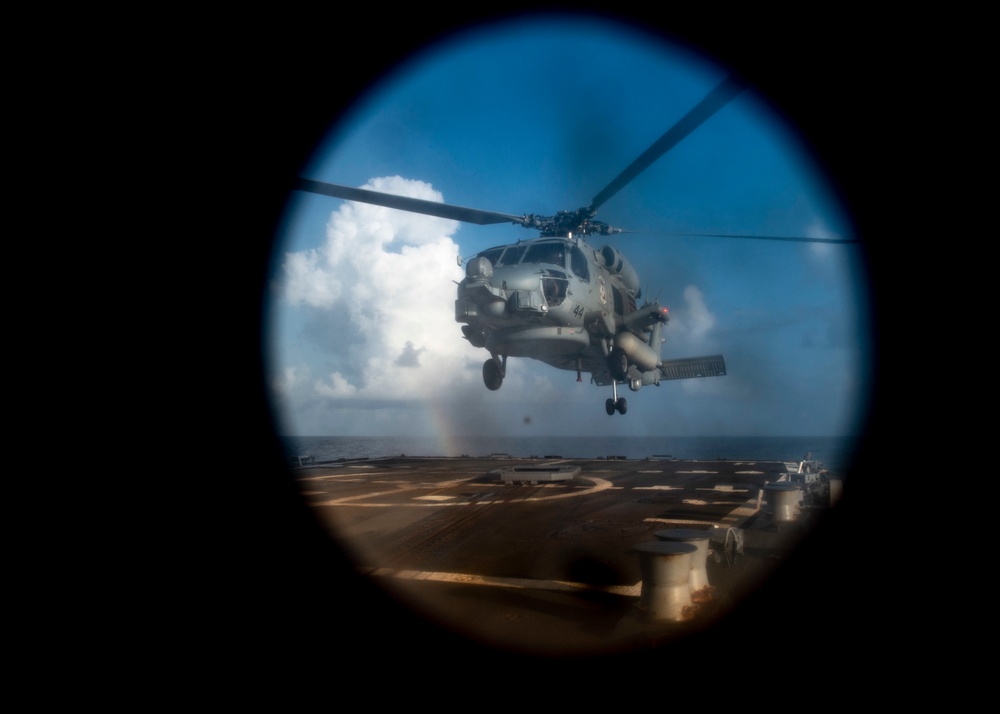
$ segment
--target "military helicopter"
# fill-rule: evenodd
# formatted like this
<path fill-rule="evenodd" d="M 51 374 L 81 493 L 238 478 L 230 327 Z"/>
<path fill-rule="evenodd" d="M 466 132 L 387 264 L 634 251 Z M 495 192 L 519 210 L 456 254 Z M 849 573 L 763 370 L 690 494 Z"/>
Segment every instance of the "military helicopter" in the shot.
<path fill-rule="evenodd" d="M 480 225 L 510 223 L 539 231 L 539 237 L 487 249 L 465 261 L 465 277 L 458 284 L 454 315 L 466 340 L 490 353 L 481 370 L 486 388 L 497 391 L 505 380 L 508 357 L 530 357 L 562 370 L 576 371 L 579 382 L 586 371 L 595 385 L 612 387 L 612 396 L 604 403 L 608 415 L 627 413 L 627 400 L 618 394 L 618 386 L 626 384 L 633 391 L 668 380 L 724 376 L 727 370 L 723 354 L 664 360 L 659 352 L 670 313 L 656 300 L 644 302 L 637 271 L 615 247 L 607 244 L 597 248 L 587 240 L 592 236 L 607 236 L 626 232 L 594 219 L 599 207 L 746 88 L 736 76 L 726 78 L 593 198 L 588 206 L 550 216 L 505 214 L 299 178 L 294 187 L 298 190 Z"/>

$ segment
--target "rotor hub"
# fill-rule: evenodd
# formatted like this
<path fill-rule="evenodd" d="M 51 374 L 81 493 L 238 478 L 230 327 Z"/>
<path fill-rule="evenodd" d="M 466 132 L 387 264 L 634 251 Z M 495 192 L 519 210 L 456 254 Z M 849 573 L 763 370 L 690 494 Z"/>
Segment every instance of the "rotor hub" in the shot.
<path fill-rule="evenodd" d="M 573 211 L 560 211 L 554 216 L 539 216 L 532 214 L 525 216 L 523 226 L 540 230 L 540 237 L 565 237 L 572 234 L 587 235 L 608 235 L 622 233 L 621 229 L 615 228 L 603 222 L 591 220 L 596 211 L 588 207 L 584 207 Z"/>

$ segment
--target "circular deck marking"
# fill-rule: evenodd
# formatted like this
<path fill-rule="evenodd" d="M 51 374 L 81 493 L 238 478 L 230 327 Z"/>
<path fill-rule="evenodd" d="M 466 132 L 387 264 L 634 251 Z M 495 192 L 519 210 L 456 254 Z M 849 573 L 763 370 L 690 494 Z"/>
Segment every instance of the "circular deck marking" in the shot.
<path fill-rule="evenodd" d="M 490 496 L 498 492 L 507 493 L 511 489 L 524 489 L 522 485 L 503 486 L 497 492 L 497 484 L 491 483 L 481 492 L 449 502 L 435 501 L 431 503 L 425 502 L 429 499 L 450 498 L 438 494 L 426 495 L 427 490 L 439 492 L 447 488 L 462 486 L 466 488 L 476 480 L 474 478 L 437 484 L 401 485 L 398 488 L 336 499 L 312 502 L 311 506 L 344 506 L 389 508 L 390 507 L 432 507 L 503 504 L 508 502 L 502 499 L 479 499 L 483 492 Z M 591 476 L 579 477 L 573 480 L 590 482 L 590 487 L 582 488 L 572 482 L 563 482 L 539 485 L 532 487 L 556 492 L 517 500 L 515 503 L 536 502 L 584 496 L 605 490 L 613 486 L 609 481 Z M 409 501 L 387 502 L 383 501 L 369 502 L 365 499 L 374 499 L 390 495 L 400 496 L 414 492 Z"/>

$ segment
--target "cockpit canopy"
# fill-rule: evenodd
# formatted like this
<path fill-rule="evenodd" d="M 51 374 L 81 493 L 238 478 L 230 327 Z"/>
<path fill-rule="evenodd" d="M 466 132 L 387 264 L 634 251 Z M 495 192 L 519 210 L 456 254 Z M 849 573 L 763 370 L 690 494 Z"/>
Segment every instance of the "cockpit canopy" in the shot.
<path fill-rule="evenodd" d="M 575 243 L 564 240 L 553 240 L 549 241 L 531 242 L 492 248 L 480 253 L 477 257 L 484 257 L 495 267 L 508 267 L 520 264 L 538 264 L 551 265 L 563 268 L 569 268 L 579 278 L 589 281 L 589 270 L 586 257 L 583 252 Z M 567 255 L 569 255 L 569 265 L 567 265 Z"/>

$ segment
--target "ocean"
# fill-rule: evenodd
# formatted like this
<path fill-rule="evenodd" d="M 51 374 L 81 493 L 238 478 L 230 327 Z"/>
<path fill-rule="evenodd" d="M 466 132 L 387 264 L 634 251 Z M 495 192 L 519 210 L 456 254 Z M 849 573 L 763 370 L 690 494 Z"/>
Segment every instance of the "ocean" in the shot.
<path fill-rule="evenodd" d="M 846 470 L 850 467 L 856 439 L 845 437 L 517 437 L 450 437 L 445 448 L 436 439 L 420 437 L 341 437 L 306 436 L 281 438 L 287 456 L 311 456 L 317 461 L 394 456 L 488 456 L 492 454 L 505 454 L 515 457 L 535 457 L 558 456 L 568 458 L 594 458 L 623 457 L 627 459 L 641 459 L 653 456 L 695 460 L 738 459 L 796 461 L 804 459 L 808 454 L 835 475 L 846 475 Z"/>

